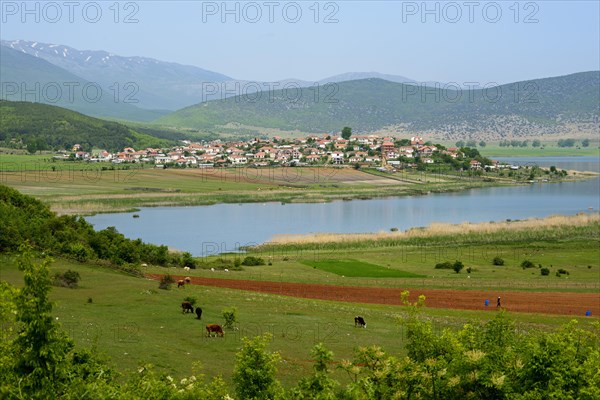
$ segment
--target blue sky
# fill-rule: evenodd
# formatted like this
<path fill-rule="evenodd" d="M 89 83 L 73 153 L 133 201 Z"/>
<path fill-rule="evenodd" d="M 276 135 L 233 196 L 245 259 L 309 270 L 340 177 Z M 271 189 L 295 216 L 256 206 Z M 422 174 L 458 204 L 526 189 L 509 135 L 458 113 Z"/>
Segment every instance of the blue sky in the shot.
<path fill-rule="evenodd" d="M 599 1 L 478 2 L 365 1 L 307 2 L 273 1 L 241 2 L 197 1 L 166 2 L 162 1 L 106 2 L 73 1 L 69 7 L 65 2 L 29 2 L 24 9 L 21 1 L 3 1 L 1 5 L 1 39 L 22 39 L 62 44 L 81 49 L 104 50 L 127 56 L 137 55 L 201 67 L 241 79 L 270 81 L 294 77 L 311 81 L 345 72 L 372 71 L 406 76 L 413 79 L 452 82 L 502 83 L 600 69 L 600 14 Z"/>

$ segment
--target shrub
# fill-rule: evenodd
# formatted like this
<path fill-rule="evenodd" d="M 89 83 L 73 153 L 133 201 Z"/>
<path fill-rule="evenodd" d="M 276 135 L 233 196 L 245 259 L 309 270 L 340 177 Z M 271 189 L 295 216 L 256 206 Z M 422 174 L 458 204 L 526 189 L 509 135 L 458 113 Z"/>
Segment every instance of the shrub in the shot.
<path fill-rule="evenodd" d="M 191 296 L 188 296 L 184 298 L 183 301 L 187 301 L 188 302 L 193 306 L 197 303 L 197 299 L 196 298 Z"/>
<path fill-rule="evenodd" d="M 234 262 L 234 266 L 235 268 L 239 268 L 241 264 L 240 260 L 239 258 L 235 258 Z"/>
<path fill-rule="evenodd" d="M 501 257 L 497 256 L 492 260 L 492 264 L 495 265 L 500 266 L 504 265 L 505 262 Z"/>
<path fill-rule="evenodd" d="M 550 271 L 549 269 L 544 267 L 543 269 L 542 267 L 540 271 L 542 276 L 546 276 L 549 275 Z"/>
<path fill-rule="evenodd" d="M 533 268 L 536 266 L 532 262 L 528 260 L 525 260 L 521 263 L 521 267 L 524 269 L 529 268 Z"/>
<path fill-rule="evenodd" d="M 257 257 L 251 256 L 246 256 L 242 262 L 242 265 L 248 266 L 252 266 L 265 265 L 265 263 L 264 259 Z"/>
<path fill-rule="evenodd" d="M 222 310 L 222 314 L 225 321 L 224 326 L 224 328 L 231 329 L 235 326 L 234 325 L 237 321 L 237 308 L 235 307 L 231 307 L 231 308 Z"/>
<path fill-rule="evenodd" d="M 558 275 L 569 275 L 569 272 L 567 270 L 560 268 L 562 269 L 558 269 L 557 274 Z"/>
<path fill-rule="evenodd" d="M 79 272 L 68 270 L 62 274 L 57 272 L 54 276 L 54 280 L 53 284 L 56 286 L 73 288 L 77 288 L 80 277 Z"/>
<path fill-rule="evenodd" d="M 469 272 L 469 275 L 472 271 L 472 268 L 470 267 L 469 266 L 466 270 L 468 274 Z"/>
<path fill-rule="evenodd" d="M 165 274 L 161 279 L 159 285 L 159 289 L 169 290 L 171 284 L 175 283 L 175 281 L 173 277 L 169 274 Z"/>
<path fill-rule="evenodd" d="M 464 268 L 464 264 L 461 262 L 457 260 L 453 265 L 452 269 L 457 273 L 461 273 L 459 272 Z"/>
<path fill-rule="evenodd" d="M 445 262 L 439 263 L 435 265 L 435 269 L 453 269 L 453 264 L 447 261 Z"/>

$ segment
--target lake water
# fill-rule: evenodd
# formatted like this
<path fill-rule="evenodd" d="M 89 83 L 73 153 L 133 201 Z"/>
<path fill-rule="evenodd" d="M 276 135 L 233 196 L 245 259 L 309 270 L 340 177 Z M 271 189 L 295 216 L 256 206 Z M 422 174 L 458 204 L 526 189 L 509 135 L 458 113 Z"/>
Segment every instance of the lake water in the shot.
<path fill-rule="evenodd" d="M 127 237 L 140 238 L 146 242 L 162 244 L 200 256 L 237 250 L 241 246 L 264 243 L 277 234 L 296 234 L 320 232 L 351 233 L 389 231 L 393 226 L 403 231 L 412 227 L 426 226 L 433 222 L 446 222 L 450 223 L 496 221 L 546 216 L 555 214 L 568 215 L 589 211 L 590 206 L 596 213 L 600 207 L 600 178 L 595 178 L 587 181 L 476 189 L 460 192 L 365 200 L 289 204 L 273 203 L 223 204 L 208 206 L 142 208 L 138 213 L 141 218 L 132 218 L 132 213 L 102 214 L 86 218 L 97 229 L 114 226 Z M 539 157 L 535 158 L 497 158 L 502 161 L 519 165 L 555 166 L 559 169 L 599 171 L 600 163 L 598 157 Z"/>

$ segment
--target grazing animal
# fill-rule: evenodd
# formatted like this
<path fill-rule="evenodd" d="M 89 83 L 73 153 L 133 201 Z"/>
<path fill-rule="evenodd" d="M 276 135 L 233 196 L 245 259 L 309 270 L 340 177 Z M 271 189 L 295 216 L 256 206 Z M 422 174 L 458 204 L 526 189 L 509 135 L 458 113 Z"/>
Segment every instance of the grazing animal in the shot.
<path fill-rule="evenodd" d="M 186 271 L 189 271 L 190 269 L 190 267 L 186 267 L 188 266 L 184 267 L 185 272 Z"/>
<path fill-rule="evenodd" d="M 193 313 L 194 311 L 194 309 L 192 305 L 189 301 L 183 301 L 181 305 L 183 314 L 184 313 L 190 312 Z"/>
<path fill-rule="evenodd" d="M 183 287 L 185 288 L 185 281 L 183 280 L 178 280 L 177 282 L 177 286 L 178 288 Z"/>
<path fill-rule="evenodd" d="M 361 327 L 366 328 L 366 323 L 363 317 L 359 316 L 354 317 L 355 327 Z"/>
<path fill-rule="evenodd" d="M 212 337 L 212 333 L 214 332 L 217 336 L 223 337 L 225 335 L 221 326 L 217 324 L 210 324 L 206 326 L 207 334 L 207 336 Z"/>
<path fill-rule="evenodd" d="M 189 277 L 185 277 L 184 280 L 185 283 L 187 284 L 191 283 L 191 278 Z"/>
<path fill-rule="evenodd" d="M 197 316 L 197 319 L 201 320 L 202 310 L 200 307 L 196 307 L 195 312 Z"/>

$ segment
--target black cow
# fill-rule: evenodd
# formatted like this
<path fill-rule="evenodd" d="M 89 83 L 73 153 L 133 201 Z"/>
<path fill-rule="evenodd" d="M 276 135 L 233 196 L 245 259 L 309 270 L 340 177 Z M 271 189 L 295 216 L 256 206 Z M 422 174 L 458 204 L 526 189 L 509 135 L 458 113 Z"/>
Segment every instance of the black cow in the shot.
<path fill-rule="evenodd" d="M 183 301 L 181 305 L 183 314 L 188 312 L 193 313 L 194 311 L 194 309 L 192 305 L 189 301 Z"/>
<path fill-rule="evenodd" d="M 361 327 L 366 328 L 366 323 L 363 317 L 359 316 L 354 317 L 355 327 Z"/>
<path fill-rule="evenodd" d="M 201 320 L 202 313 L 202 309 L 200 307 L 196 307 L 195 312 L 197 316 L 197 319 Z"/>

